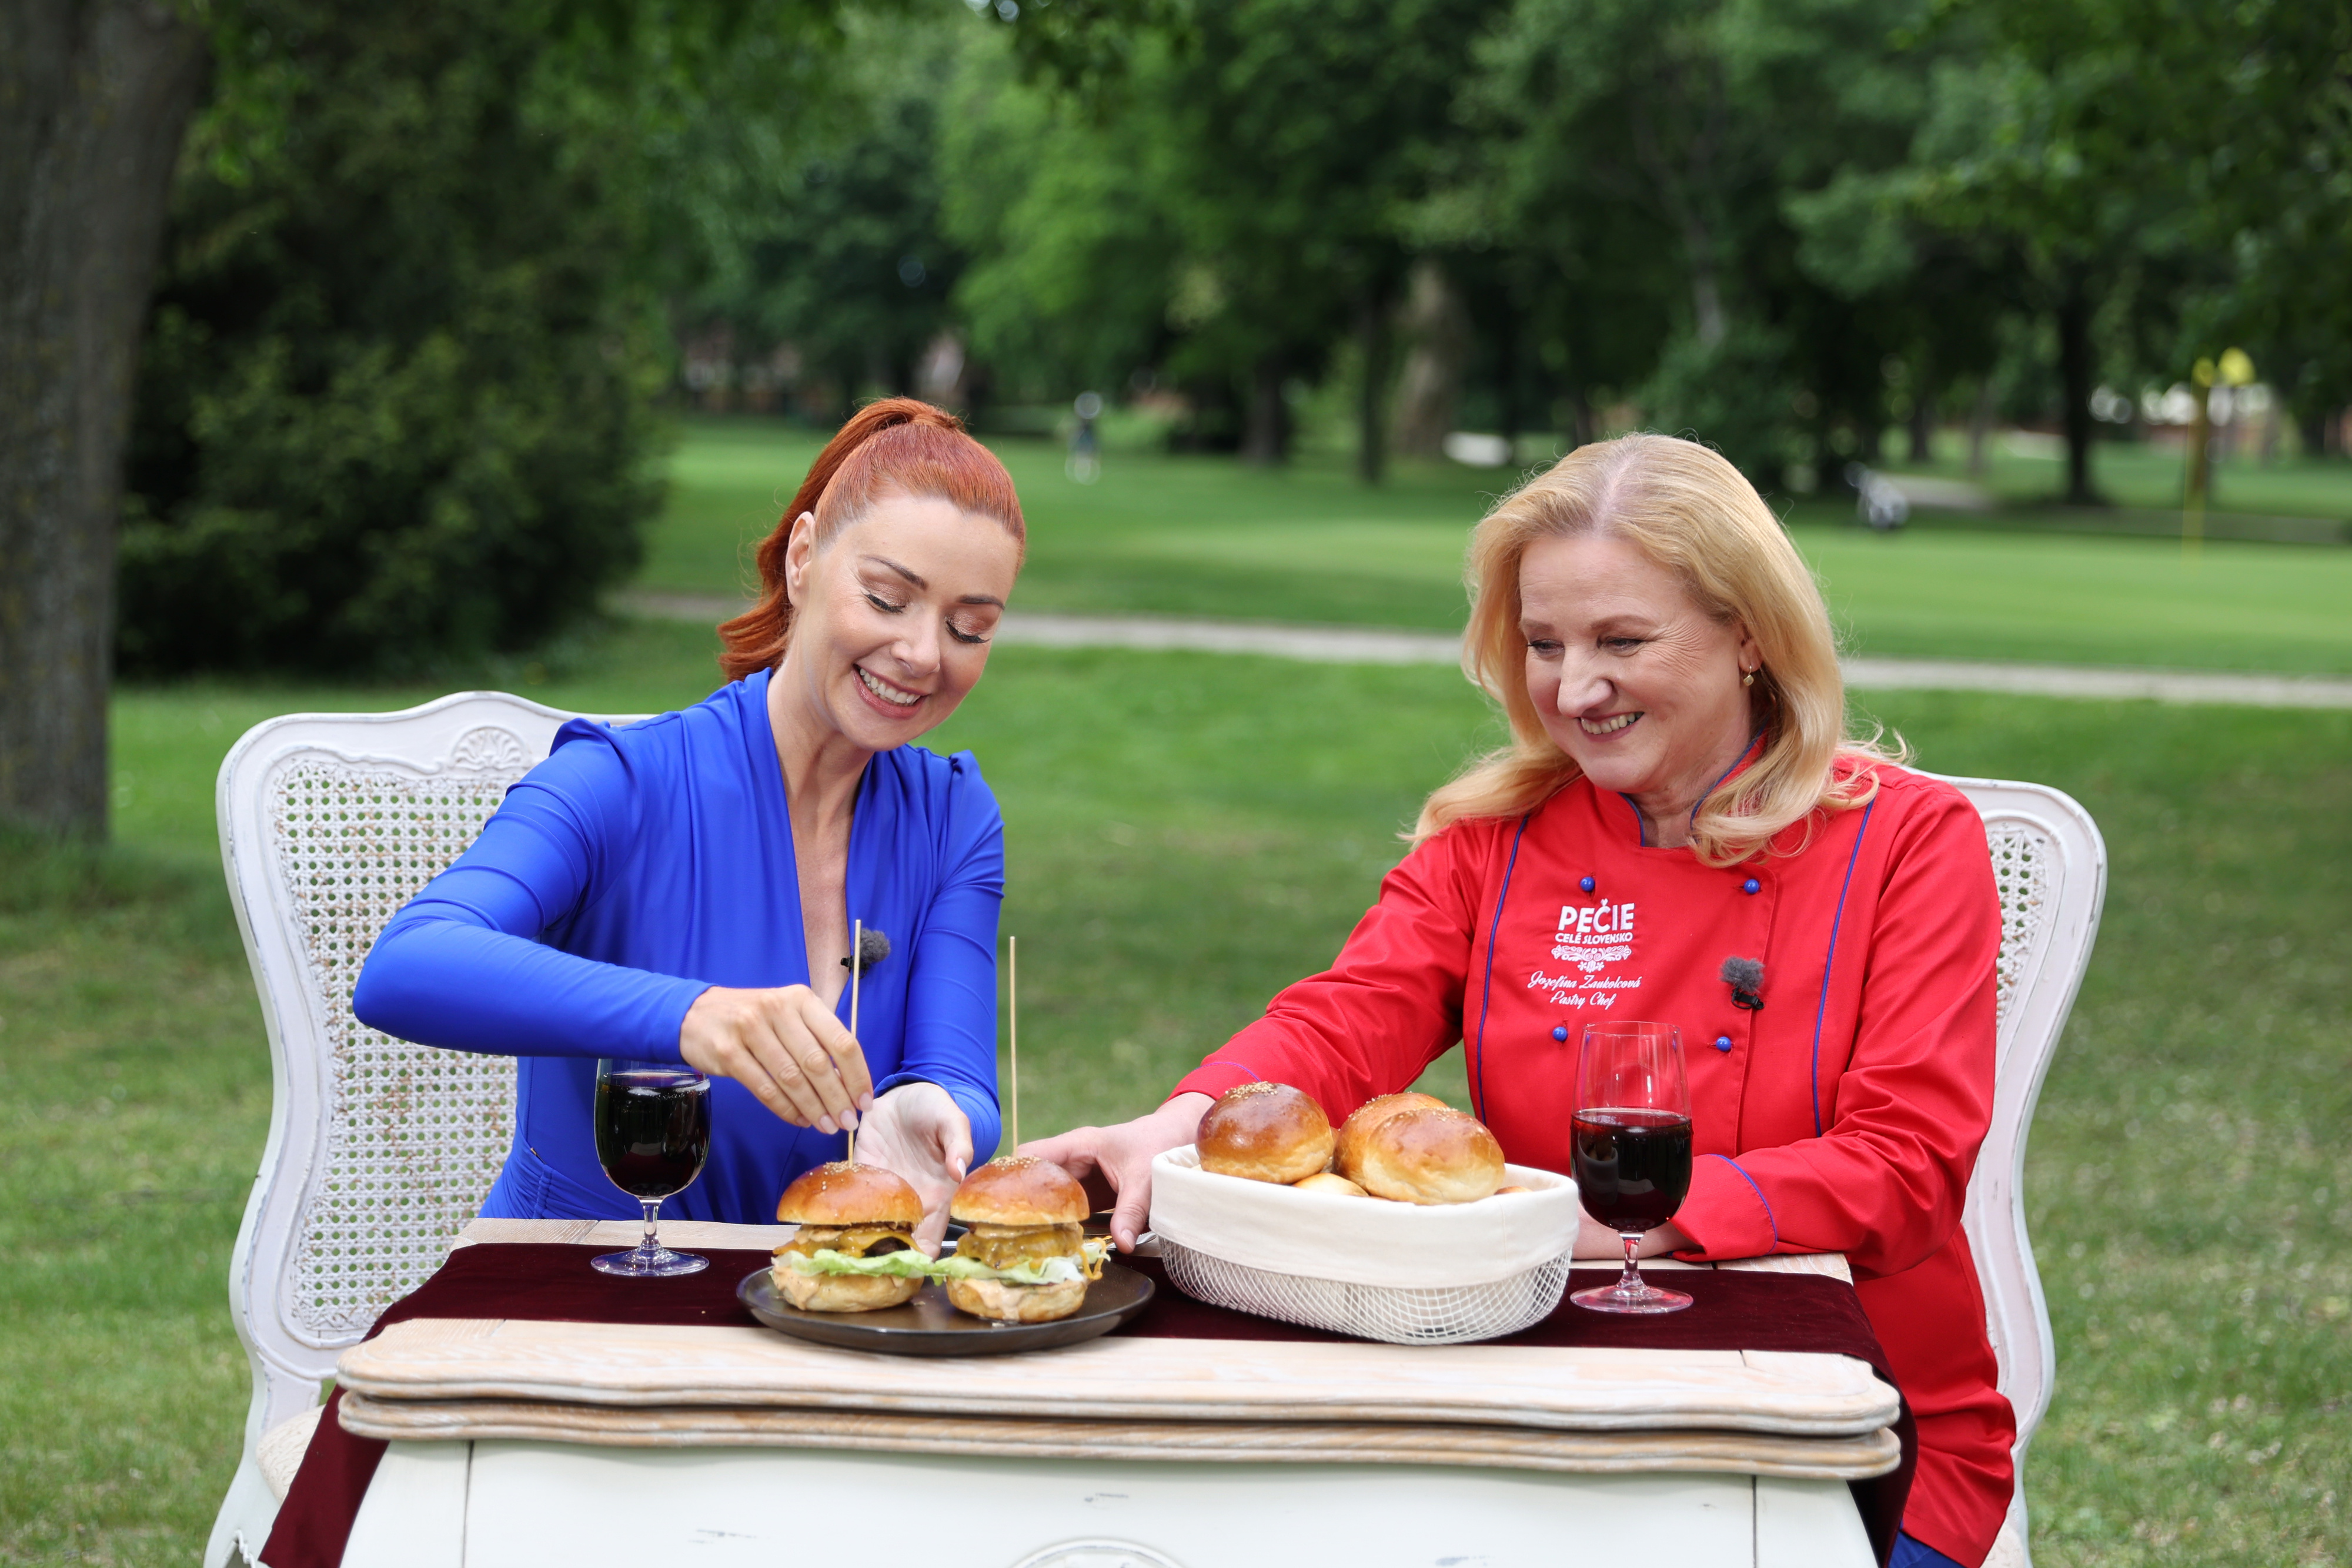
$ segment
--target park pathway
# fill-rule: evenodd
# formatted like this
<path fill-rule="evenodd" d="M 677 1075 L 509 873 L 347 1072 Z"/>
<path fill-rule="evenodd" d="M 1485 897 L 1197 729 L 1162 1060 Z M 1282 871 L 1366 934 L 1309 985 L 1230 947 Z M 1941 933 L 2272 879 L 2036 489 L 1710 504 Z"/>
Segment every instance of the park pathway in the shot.
<path fill-rule="evenodd" d="M 2322 677 L 1852 656 L 1843 662 L 1849 685 L 1864 690 L 1921 689 L 2264 707 L 2352 709 L 2352 680 Z M 996 635 L 1009 644 L 1073 648 L 1097 647 L 1261 655 L 1318 663 L 1454 665 L 1459 660 L 1459 639 L 1452 634 L 1373 628 L 1254 623 L 1149 616 L 1092 616 L 1019 612 L 1007 613 Z M 634 592 L 622 597 L 620 609 L 662 619 L 714 622 L 740 612 L 741 604 L 717 597 Z"/>

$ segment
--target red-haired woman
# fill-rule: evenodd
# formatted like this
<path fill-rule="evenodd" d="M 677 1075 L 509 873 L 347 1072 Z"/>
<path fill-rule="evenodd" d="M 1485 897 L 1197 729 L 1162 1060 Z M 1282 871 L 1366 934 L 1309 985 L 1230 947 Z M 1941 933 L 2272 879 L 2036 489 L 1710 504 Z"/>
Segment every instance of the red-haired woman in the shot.
<path fill-rule="evenodd" d="M 896 1168 L 924 1195 L 935 1238 L 948 1196 L 975 1155 L 995 1145 L 994 944 L 1003 883 L 1003 821 L 971 755 L 942 758 L 909 744 L 945 719 L 977 683 L 1024 556 L 1024 523 L 1013 485 L 999 462 L 944 412 L 899 398 L 866 406 L 829 443 L 758 558 L 764 589 L 758 607 L 720 628 L 728 684 L 698 706 L 618 729 L 576 720 L 559 732 L 551 756 L 515 787 L 473 847 L 394 917 L 368 957 L 353 1006 L 367 1025 L 425 1044 L 521 1057 L 515 1143 L 482 1211 L 493 1217 L 630 1218 L 637 1207 L 601 1174 L 591 1124 L 596 1058 L 679 1061 L 714 1077 L 713 1140 L 703 1175 L 668 1210 L 683 1218 L 765 1222 L 782 1188 L 807 1168 L 841 1156 L 846 1130 L 861 1126 L 859 1158 Z M 844 1024 L 853 918 L 888 936 L 893 951 L 864 977 L 857 1039 Z"/>

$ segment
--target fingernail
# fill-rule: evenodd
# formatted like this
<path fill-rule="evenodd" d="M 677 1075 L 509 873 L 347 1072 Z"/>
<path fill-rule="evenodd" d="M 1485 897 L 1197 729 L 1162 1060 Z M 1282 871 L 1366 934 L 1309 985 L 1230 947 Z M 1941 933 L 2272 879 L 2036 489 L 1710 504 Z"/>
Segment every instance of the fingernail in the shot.
<path fill-rule="evenodd" d="M 828 1134 L 835 1134 L 840 1130 L 830 1114 L 820 1116 L 816 1124 L 819 1130 Z"/>
<path fill-rule="evenodd" d="M 858 1118 L 855 1110 L 844 1113 L 843 1123 L 847 1128 L 854 1130 L 858 1125 Z"/>

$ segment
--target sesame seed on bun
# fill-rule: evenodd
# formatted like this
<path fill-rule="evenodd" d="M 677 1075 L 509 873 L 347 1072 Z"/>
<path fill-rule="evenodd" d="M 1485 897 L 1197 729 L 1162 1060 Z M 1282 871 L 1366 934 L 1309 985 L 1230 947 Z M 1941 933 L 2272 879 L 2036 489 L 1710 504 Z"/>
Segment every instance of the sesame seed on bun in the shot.
<path fill-rule="evenodd" d="M 1313 1098 L 1292 1086 L 1255 1082 L 1226 1092 L 1203 1115 L 1195 1136 L 1201 1169 L 1213 1173 L 1286 1185 L 1327 1168 L 1336 1142 L 1326 1113 Z"/>
<path fill-rule="evenodd" d="M 785 1189 L 777 1205 L 778 1222 L 839 1228 L 866 1226 L 915 1228 L 924 1216 L 916 1190 L 896 1173 L 876 1166 L 833 1162 L 808 1170 Z"/>
<path fill-rule="evenodd" d="M 971 1173 L 950 1199 L 950 1217 L 966 1224 L 1024 1228 L 1082 1223 L 1091 1209 L 1083 1186 L 1058 1166 L 1031 1156 L 1007 1155 L 995 1158 Z"/>

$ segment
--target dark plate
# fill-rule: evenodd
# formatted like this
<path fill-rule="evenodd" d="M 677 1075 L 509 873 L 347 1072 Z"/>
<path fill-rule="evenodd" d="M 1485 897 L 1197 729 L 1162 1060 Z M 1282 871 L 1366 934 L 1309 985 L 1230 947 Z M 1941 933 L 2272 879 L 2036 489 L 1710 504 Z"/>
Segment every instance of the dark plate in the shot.
<path fill-rule="evenodd" d="M 1136 1316 L 1152 1300 L 1153 1281 L 1116 1263 L 1108 1263 L 1100 1279 L 1091 1282 L 1077 1313 L 1047 1322 L 1005 1323 L 972 1317 L 950 1306 L 943 1286 L 929 1282 L 903 1305 L 867 1312 L 831 1313 L 803 1312 L 780 1299 L 768 1269 L 758 1270 L 739 1282 L 738 1300 L 763 1324 L 795 1337 L 839 1348 L 904 1355 L 952 1356 L 1016 1353 L 1055 1348 L 1097 1337 Z"/>

